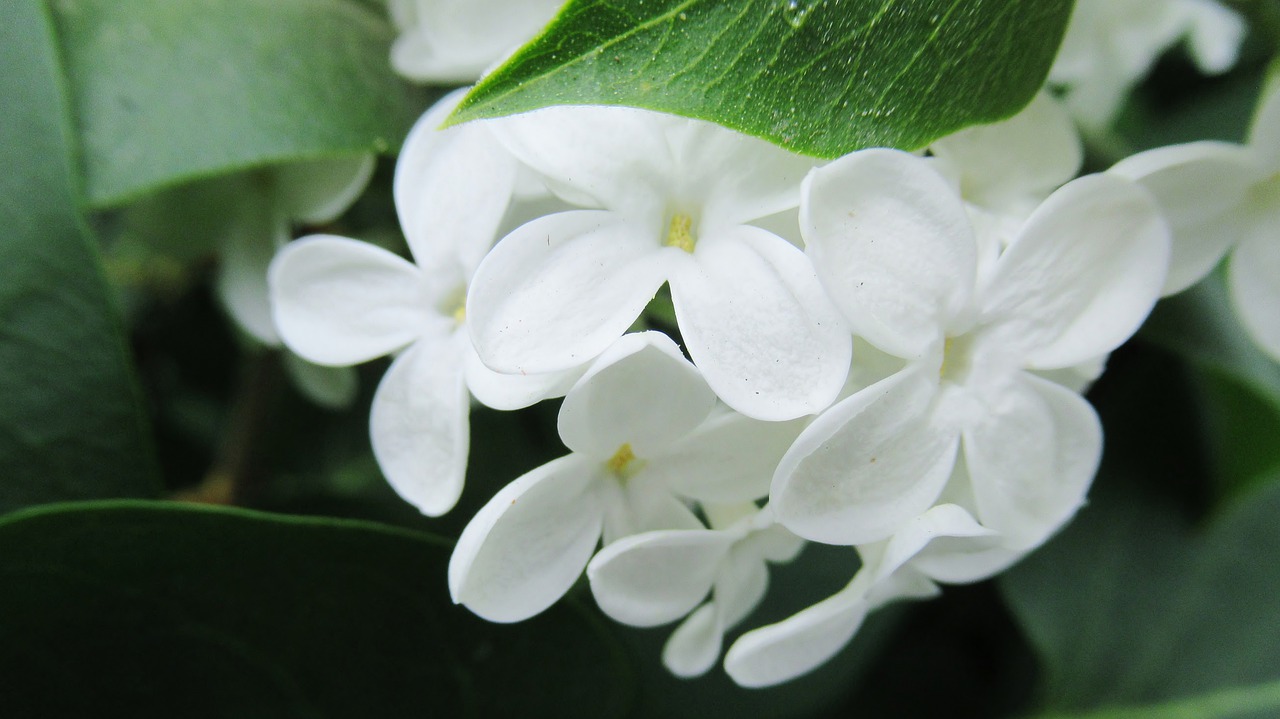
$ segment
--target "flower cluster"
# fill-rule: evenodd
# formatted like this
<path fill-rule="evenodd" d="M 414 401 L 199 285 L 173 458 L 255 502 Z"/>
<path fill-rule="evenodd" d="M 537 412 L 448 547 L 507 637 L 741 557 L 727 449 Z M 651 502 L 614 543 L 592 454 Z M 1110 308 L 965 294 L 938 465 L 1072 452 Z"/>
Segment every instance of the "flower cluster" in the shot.
<path fill-rule="evenodd" d="M 1107 356 L 1136 332 L 1160 296 L 1183 289 L 1207 273 L 1233 246 L 1232 289 L 1247 327 L 1280 359 L 1280 249 L 1273 231 L 1280 214 L 1280 91 L 1264 101 L 1248 144 L 1199 143 L 1144 152 L 1102 173 L 1078 177 L 1083 153 L 1070 112 L 1046 92 L 1011 120 L 957 132 L 918 154 L 871 148 L 823 163 L 711 124 L 630 108 L 570 106 L 439 129 L 463 93 L 458 90 L 429 111 L 410 134 L 397 165 L 393 194 L 412 260 L 349 238 L 313 235 L 283 247 L 269 269 L 274 322 L 285 345 L 309 362 L 338 367 L 393 356 L 373 401 L 370 429 L 375 456 L 392 486 L 426 515 L 447 513 L 464 491 L 471 401 L 509 410 L 563 395 L 557 427 L 568 454 L 513 480 L 472 517 L 452 554 L 447 583 L 454 600 L 493 622 L 518 622 L 547 609 L 584 577 L 603 613 L 628 625 L 677 623 L 661 659 L 678 676 L 700 676 L 718 663 L 744 687 L 778 684 L 819 666 L 849 641 L 869 611 L 892 601 L 933 596 L 941 583 L 969 583 L 993 576 L 1045 542 L 1082 506 L 1100 460 L 1103 429 L 1082 392 L 1102 371 Z M 1162 48 L 1189 33 L 1197 60 L 1208 70 L 1229 66 L 1239 41 L 1239 19 L 1207 0 L 1080 5 L 1054 77 L 1078 113 L 1087 92 L 1099 98 L 1098 123 Z M 861 564 L 840 592 L 778 623 L 745 631 L 724 651 L 725 636 L 748 618 L 767 592 L 770 565 L 794 560 L 807 541 L 847 547 Z M 439 54 L 442 40 L 409 28 L 397 47 L 397 66 L 426 78 L 470 78 L 548 15 L 554 3 L 531 3 L 489 47 L 466 46 L 476 56 Z M 1126 48 L 1122 75 L 1102 81 L 1073 54 L 1083 42 Z M 1165 13 L 1149 43 L 1115 40 L 1105 27 L 1133 27 L 1126 13 Z M 669 290 L 677 332 L 636 331 L 663 286 Z M 392 2 L 403 28 L 431 8 L 443 28 L 450 4 Z"/>

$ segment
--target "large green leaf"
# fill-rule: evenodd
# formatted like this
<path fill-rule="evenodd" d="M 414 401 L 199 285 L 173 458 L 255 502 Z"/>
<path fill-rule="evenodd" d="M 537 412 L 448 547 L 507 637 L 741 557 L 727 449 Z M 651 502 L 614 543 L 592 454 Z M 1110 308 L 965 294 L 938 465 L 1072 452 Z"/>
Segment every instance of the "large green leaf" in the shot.
<path fill-rule="evenodd" d="M 267 163 L 396 148 L 425 103 L 423 96 L 393 76 L 387 56 L 394 33 L 387 20 L 364 3 L 336 0 L 54 0 L 57 24 L 68 68 L 84 149 L 88 195 L 94 207 L 117 205 L 149 191 L 181 181 Z"/>
<path fill-rule="evenodd" d="M 0 127 L 0 285 L 0 469 L 0 512 L 35 503 L 73 499 L 150 495 L 158 491 L 150 449 L 120 323 L 102 275 L 98 257 L 76 208 L 80 203 L 73 169 L 74 154 L 60 69 L 46 7 L 38 0 L 17 0 L 7 5 L 0 33 L 0 103 L 5 112 Z"/>
<path fill-rule="evenodd" d="M 0 673 L 6 716 L 84 716 L 273 718 L 308 717 L 610 717 L 624 714 L 631 697 L 630 670 L 591 615 L 566 604 L 518 625 L 491 625 L 450 604 L 444 580 L 449 544 L 423 535 L 351 521 L 288 518 L 244 511 L 189 508 L 171 504 L 118 502 L 43 508 L 16 515 L 0 525 Z"/>
<path fill-rule="evenodd" d="M 1273 717 L 1280 714 L 1280 542 L 1280 486 L 1274 483 L 1241 499 L 1207 526 L 1195 529 L 1166 495 L 1122 485 L 1127 476 L 1116 476 L 1062 535 L 1006 575 L 1001 582 L 1007 599 L 1043 660 L 1046 716 L 1106 719 Z"/>
<path fill-rule="evenodd" d="M 556 104 L 599 104 L 635 106 L 713 121 L 813 156 L 835 157 L 867 146 L 886 146 L 913 149 L 967 125 L 1005 118 L 1026 104 L 1041 85 L 1059 43 L 1072 6 L 1071 0 L 744 0 L 654 0 L 620 3 L 609 0 L 571 0 L 545 33 L 516 53 L 507 63 L 478 84 L 454 114 L 452 122 L 507 115 Z"/>

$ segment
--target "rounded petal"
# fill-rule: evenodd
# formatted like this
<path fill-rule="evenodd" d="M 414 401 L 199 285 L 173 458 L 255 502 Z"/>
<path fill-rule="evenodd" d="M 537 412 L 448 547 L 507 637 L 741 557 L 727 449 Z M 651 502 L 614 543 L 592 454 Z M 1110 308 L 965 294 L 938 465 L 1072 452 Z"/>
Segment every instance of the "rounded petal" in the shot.
<path fill-rule="evenodd" d="M 1172 250 L 1169 273 L 1163 291 L 1164 295 L 1176 293 L 1195 283 L 1209 273 L 1239 236 L 1229 228 L 1248 195 L 1250 186 L 1260 178 L 1261 171 L 1249 150 L 1240 146 L 1221 142 L 1205 141 L 1153 149 L 1123 160 L 1108 171 L 1137 182 L 1153 194 L 1172 232 Z"/>
<path fill-rule="evenodd" d="M 1219 3 L 1202 0 L 1191 0 L 1185 4 L 1185 11 L 1188 15 L 1188 47 L 1197 67 L 1206 74 L 1219 74 L 1225 72 L 1235 65 L 1247 30 L 1244 18 L 1236 11 Z"/>
<path fill-rule="evenodd" d="M 358 377 L 354 367 L 326 367 L 309 362 L 286 350 L 282 354 L 286 372 L 295 385 L 306 397 L 322 407 L 337 410 L 349 408 L 355 401 L 358 391 Z"/>
<path fill-rule="evenodd" d="M 964 458 L 982 524 L 1002 534 L 1011 549 L 1031 548 L 1043 542 L 1076 512 L 1083 502 L 1101 459 L 1102 431 L 1096 414 L 1086 400 L 1057 384 L 1023 372 L 1000 391 L 991 393 L 987 398 L 988 412 L 968 424 L 963 433 Z"/>
<path fill-rule="evenodd" d="M 460 337 L 417 342 L 394 360 L 375 392 L 370 414 L 370 433 L 373 452 L 385 476 L 399 495 L 429 516 L 439 516 L 452 509 L 461 494 L 467 465 L 469 442 L 469 396 L 465 386 Z"/>
<path fill-rule="evenodd" d="M 692 260 L 677 263 L 671 277 L 671 292 L 677 319 L 687 348 L 712 389 L 727 405 L 748 416 L 767 421 L 782 421 L 821 411 L 835 400 L 847 375 L 851 353 L 851 337 L 839 314 L 826 295 L 805 255 L 786 241 L 757 227 L 739 226 L 700 241 Z"/>
<path fill-rule="evenodd" d="M 376 358 L 404 347 L 436 325 L 448 322 L 433 309 L 421 274 L 416 266 L 389 252 L 369 244 L 335 236 L 317 235 L 292 242 L 280 251 L 270 265 L 269 278 L 274 317 L 285 345 L 305 359 L 321 365 L 350 365 Z"/>
<path fill-rule="evenodd" d="M 651 458 L 645 469 L 647 475 L 661 478 L 663 483 L 679 494 L 705 503 L 726 504 L 754 500 L 767 496 L 776 465 L 804 427 L 802 419 L 786 422 L 766 422 L 749 418 L 734 412 L 726 412 L 713 417 L 658 456 Z"/>
<path fill-rule="evenodd" d="M 1240 245 L 1233 254 L 1230 263 L 1229 286 L 1234 308 L 1242 323 L 1256 343 L 1276 360 L 1280 362 L 1280 234 L 1273 225 L 1270 233 L 1256 235 Z"/>
<path fill-rule="evenodd" d="M 941 337 L 945 324 L 969 303 L 975 280 L 977 257 L 976 241 L 964 208 L 954 189 L 924 159 L 893 150 L 867 150 L 854 153 L 813 171 L 805 180 L 801 208 L 801 226 L 808 253 L 823 285 L 856 333 L 881 349 L 901 357 L 918 358 Z"/>
<path fill-rule="evenodd" d="M 1004 546 L 1000 537 L 994 535 L 971 537 L 940 537 L 930 542 L 911 562 L 910 567 L 935 581 L 953 584 L 965 584 L 984 580 L 1003 572 L 1027 554 L 1026 550 L 1014 550 Z"/>
<path fill-rule="evenodd" d="M 722 628 L 729 629 L 745 619 L 759 604 L 764 597 L 768 588 L 769 574 L 764 559 L 742 543 L 738 543 L 721 564 L 715 581 L 713 600 L 720 614 Z"/>
<path fill-rule="evenodd" d="M 687 120 L 671 126 L 668 136 L 678 167 L 675 177 L 680 178 L 679 194 L 695 197 L 701 206 L 704 226 L 725 227 L 747 223 L 799 207 L 801 183 L 807 172 L 815 166 L 815 159 L 787 151 L 769 142 L 704 121 Z"/>
<path fill-rule="evenodd" d="M 693 430 L 708 416 L 715 404 L 715 398 L 695 367 L 687 361 L 669 338 L 658 332 L 628 334 L 615 342 L 588 370 L 566 395 L 559 414 L 558 429 L 562 440 L 571 450 L 608 460 L 625 442 L 641 460 L 647 460 Z"/>
<path fill-rule="evenodd" d="M 662 654 L 663 664 L 675 675 L 682 678 L 693 678 L 703 675 L 713 667 L 719 656 L 723 640 L 723 630 L 715 604 L 708 603 L 691 614 L 672 634 L 665 645 Z"/>
<path fill-rule="evenodd" d="M 856 580 L 844 590 L 778 623 L 750 631 L 740 637 L 727 652 L 724 664 L 726 672 L 739 685 L 752 688 L 776 685 L 810 672 L 831 658 L 850 641 L 866 616 L 869 606 L 861 583 Z"/>
<path fill-rule="evenodd" d="M 944 504 L 935 506 L 906 523 L 887 543 L 875 569 L 877 581 L 881 581 L 912 560 L 936 538 L 954 537 L 967 538 L 994 535 L 993 531 L 982 526 L 964 509 L 954 504 Z"/>
<path fill-rule="evenodd" d="M 1007 352 L 1025 357 L 1025 366 L 1036 369 L 1054 369 L 1076 364 L 1112 351 L 1132 335 L 1148 315 L 1163 287 L 1168 267 L 1170 247 L 1169 232 L 1149 194 L 1135 184 L 1116 175 L 1100 174 L 1077 179 L 1057 191 L 1029 218 L 1020 235 L 999 260 L 982 301 L 983 322 L 997 328 L 998 342 Z"/>
<path fill-rule="evenodd" d="M 555 15 L 561 0 L 432 0 L 391 0 L 389 7 L 392 16 L 402 33 L 393 46 L 391 56 L 392 65 L 398 73 L 414 80 L 445 84 L 456 84 L 475 80 L 488 68 L 529 39 Z"/>
<path fill-rule="evenodd" d="M 1249 137 L 1249 147 L 1255 154 L 1255 158 L 1260 165 L 1273 171 L 1280 170 L 1280 81 L 1273 80 L 1268 84 L 1252 121 Z"/>
<path fill-rule="evenodd" d="M 592 591 L 602 611 L 615 620 L 630 625 L 644 627 L 665 624 L 686 615 L 706 598 L 712 587 L 722 563 L 734 542 L 734 537 L 724 532 L 693 530 L 689 531 L 656 531 L 623 538 L 606 546 L 596 554 L 586 569 Z"/>
<path fill-rule="evenodd" d="M 290 239 L 287 219 L 270 206 L 269 198 L 249 196 L 243 199 L 228 223 L 221 242 L 221 259 L 216 279 L 218 297 L 237 326 L 266 347 L 279 347 L 281 340 L 272 313 L 268 272 L 277 249 Z"/>
<path fill-rule="evenodd" d="M 523 375 L 511 375 L 494 372 L 481 362 L 469 340 L 466 344 L 465 369 L 468 388 L 478 401 L 491 408 L 507 411 L 524 408 L 548 398 L 563 396 L 580 377 L 585 368 L 576 368 L 559 372 Z"/>
<path fill-rule="evenodd" d="M 492 369 L 510 374 L 554 372 L 581 365 L 595 358 L 630 326 L 666 279 L 668 253 L 658 246 L 656 236 L 605 212 L 577 211 L 548 216 L 524 225 L 503 239 L 479 266 L 467 298 L 468 325 L 479 356 Z"/>
<path fill-rule="evenodd" d="M 956 430 L 934 420 L 931 410 L 937 386 L 918 369 L 908 369 L 857 393 L 822 414 L 803 432 L 779 464 L 773 480 L 770 504 L 779 522 L 802 538 L 830 544 L 861 544 L 887 538 L 907 522 L 926 511 L 939 496 L 953 468 L 959 440 Z"/>
<path fill-rule="evenodd" d="M 319 224 L 331 222 L 349 208 L 364 190 L 373 174 L 375 159 L 370 153 L 357 156 L 288 163 L 274 169 L 277 192 L 280 198 L 280 210 L 289 218 L 306 224 Z"/>
<path fill-rule="evenodd" d="M 517 160 L 502 147 L 484 122 L 474 122 L 443 130 L 439 128 L 465 94 L 467 89 L 459 89 L 441 100 L 419 119 L 407 138 L 397 161 L 393 189 L 397 212 L 406 238 L 417 261 L 424 265 L 456 263 L 463 267 L 468 279 L 497 238 L 496 233 L 513 196 L 517 175 Z"/>
<path fill-rule="evenodd" d="M 489 621 L 508 623 L 524 620 L 545 610 L 566 593 L 581 574 L 600 539 L 602 512 L 595 488 L 596 480 L 592 463 L 572 454 L 530 471 L 501 490 L 476 515 L 465 528 L 451 556 L 448 573 L 451 598 Z"/>
<path fill-rule="evenodd" d="M 494 126 L 498 137 L 516 157 L 543 175 L 549 188 L 568 202 L 584 207 L 610 209 L 632 217 L 663 213 L 662 201 L 676 166 L 666 135 L 667 131 L 688 121 L 659 113 L 625 107 L 587 106 L 555 106 L 496 120 Z"/>
<path fill-rule="evenodd" d="M 1029 198 L 1037 200 L 1076 176 L 1083 161 L 1083 147 L 1074 125 L 1064 107 L 1048 93 L 1042 91 L 1028 106 L 1008 120 L 969 128 L 940 139 L 930 145 L 931 152 L 958 171 L 962 195 L 968 201 L 994 208 L 1010 203 L 1019 203 Z"/>

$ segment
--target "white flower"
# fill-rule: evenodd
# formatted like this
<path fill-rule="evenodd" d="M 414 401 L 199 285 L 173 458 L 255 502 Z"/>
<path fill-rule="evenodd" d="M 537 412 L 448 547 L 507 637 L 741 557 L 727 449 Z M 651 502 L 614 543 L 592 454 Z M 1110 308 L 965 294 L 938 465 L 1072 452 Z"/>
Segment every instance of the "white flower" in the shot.
<path fill-rule="evenodd" d="M 692 357 L 717 395 L 737 411 L 764 420 L 786 420 L 821 410 L 836 397 L 849 367 L 850 338 L 803 253 L 784 239 L 747 223 L 797 206 L 800 178 L 812 161 L 714 125 L 630 108 L 558 107 L 500 120 L 501 135 L 512 152 L 546 177 L 548 186 L 568 202 L 601 209 L 557 213 L 526 224 L 503 239 L 479 267 L 468 301 L 473 341 L 484 363 L 502 372 L 543 372 L 561 369 L 595 357 L 629 327 L 664 282 L 669 283 L 681 334 Z"/>
<path fill-rule="evenodd" d="M 449 586 L 453 599 L 490 621 L 513 622 L 533 616 L 553 604 L 578 579 L 602 538 L 607 545 L 625 536 L 658 529 L 695 530 L 703 528 L 681 497 L 711 503 L 747 502 L 766 495 L 772 467 L 799 430 L 797 423 L 767 423 L 716 410 L 715 395 L 671 340 L 658 332 L 622 336 L 610 347 L 567 394 L 559 415 L 559 434 L 572 453 L 525 474 L 497 493 L 464 529 L 449 563 Z"/>
<path fill-rule="evenodd" d="M 1235 64 L 1246 29 L 1243 20 L 1236 12 L 1213 0 L 1078 0 L 1064 39 L 1049 76 L 1049 83 L 1067 88 L 1066 101 L 1073 114 L 1085 128 L 1097 130 L 1109 125 L 1131 88 L 1144 77 L 1161 54 L 1184 38 L 1188 41 L 1192 58 L 1203 73 L 1223 73 Z"/>
<path fill-rule="evenodd" d="M 436 129 L 462 95 L 458 90 L 421 118 L 407 140 L 396 170 L 394 193 L 400 220 L 416 265 L 373 245 L 339 237 L 319 235 L 296 241 L 282 250 L 272 264 L 270 276 L 274 315 L 284 342 L 302 357 L 320 364 L 343 367 L 398 352 L 375 395 L 369 424 L 373 449 L 383 473 L 398 493 L 428 515 L 439 515 L 451 509 L 461 493 L 467 460 L 469 403 L 468 388 L 483 401 L 506 409 L 524 406 L 568 388 L 564 376 L 502 377 L 488 370 L 475 358 L 465 331 L 466 283 L 492 242 L 510 201 L 517 174 L 516 161 L 495 142 L 482 123 L 442 131 Z"/>
<path fill-rule="evenodd" d="M 1123 160 L 1108 171 L 1135 180 L 1149 189 L 1155 196 L 1173 229 L 1174 244 L 1170 276 L 1163 292 L 1173 294 L 1202 279 L 1234 245 L 1229 265 L 1228 279 L 1233 303 L 1243 323 L 1260 347 L 1280 361 L 1280 124 L 1280 85 L 1273 84 L 1262 100 L 1245 146 L 1221 142 L 1203 141 L 1154 149 Z"/>
<path fill-rule="evenodd" d="M 982 542 L 991 532 L 977 524 L 969 514 L 955 505 L 945 504 L 936 506 L 907 523 L 889 539 L 858 548 L 863 564 L 850 583 L 838 593 L 778 623 L 747 632 L 734 643 L 725 657 L 725 670 L 736 683 L 748 687 L 764 687 L 787 681 L 813 670 L 831 658 L 851 640 L 870 611 L 891 601 L 932 597 L 939 593 L 926 563 L 919 567 L 924 554 L 940 543 Z M 952 544 L 941 551 L 951 553 L 956 545 Z"/>
<path fill-rule="evenodd" d="M 1016 235 L 1026 218 L 1055 190 L 1076 176 L 1083 161 L 1083 149 L 1078 132 L 1062 105 L 1046 92 L 1041 92 L 1019 113 L 1004 121 L 970 127 L 935 141 L 928 149 L 935 158 L 934 169 L 951 179 L 965 203 L 980 240 L 994 240 L 980 255 L 980 265 L 989 265 Z"/>
<path fill-rule="evenodd" d="M 1078 394 L 1032 373 L 1068 367 L 1111 351 L 1135 331 L 1155 303 L 1168 264 L 1168 233 L 1149 195 L 1133 183 L 1102 174 L 1074 180 L 1053 194 L 1031 216 L 986 279 L 977 277 L 978 245 L 963 206 L 946 181 L 918 157 L 890 150 L 870 150 L 852 154 L 810 174 L 801 210 L 803 232 L 820 279 L 855 332 L 886 353 L 908 360 L 903 370 L 834 405 L 807 428 L 780 463 L 772 486 L 771 504 L 779 521 L 801 537 L 831 544 L 860 544 L 883 539 L 934 504 L 954 470 L 960 450 L 972 482 L 979 519 L 1016 546 L 1035 546 L 1075 511 L 1093 477 L 1102 440 L 1095 412 Z"/>
<path fill-rule="evenodd" d="M 252 173 L 244 180 L 249 189 L 228 208 L 227 226 L 221 241 L 221 256 L 216 283 L 217 295 L 237 326 L 261 345 L 274 348 L 283 346 L 271 314 L 267 271 L 276 251 L 292 238 L 293 224 L 323 224 L 333 220 L 346 211 L 368 184 L 375 163 L 372 155 L 354 157 L 291 163 Z M 286 349 L 284 356 L 286 371 L 303 393 L 325 407 L 343 407 L 353 401 L 357 387 L 355 373 L 347 368 L 321 367 L 306 361 Z"/>
<path fill-rule="evenodd" d="M 725 632 L 744 619 L 762 600 L 768 585 L 767 563 L 790 562 L 803 547 L 803 541 L 774 522 L 768 508 L 759 511 L 753 503 L 727 507 L 703 507 L 713 529 L 654 531 L 627 537 L 605 547 L 591 561 L 586 571 L 600 609 L 617 621 L 641 627 L 664 624 L 689 615 L 669 638 L 663 652 L 663 662 L 675 675 L 686 677 L 702 675 L 718 660 Z"/>
<path fill-rule="evenodd" d="M 449 84 L 473 82 L 485 71 L 535 35 L 554 15 L 564 0 L 389 0 L 389 10 L 393 21 L 401 34 L 392 47 L 391 62 L 396 71 L 412 80 Z"/>

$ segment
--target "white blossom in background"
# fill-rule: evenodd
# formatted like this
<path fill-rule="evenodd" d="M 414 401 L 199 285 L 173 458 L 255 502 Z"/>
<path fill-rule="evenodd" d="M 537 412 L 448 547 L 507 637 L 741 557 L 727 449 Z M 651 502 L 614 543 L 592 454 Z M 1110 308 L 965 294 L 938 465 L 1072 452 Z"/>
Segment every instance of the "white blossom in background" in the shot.
<path fill-rule="evenodd" d="M 259 344 L 273 348 L 284 347 L 271 314 L 267 274 L 272 257 L 291 239 L 294 224 L 318 225 L 332 221 L 342 214 L 364 190 L 373 171 L 374 159 L 370 154 L 356 157 L 290 163 L 253 173 L 245 180 L 250 189 L 233 205 L 220 246 L 220 262 L 215 284 L 218 297 L 238 327 Z M 283 354 L 286 371 L 297 387 L 318 404 L 329 407 L 343 407 L 352 403 L 357 389 L 356 375 L 350 368 L 330 368 L 310 363 L 286 349 Z"/>
<path fill-rule="evenodd" d="M 442 131 L 436 130 L 461 97 L 460 90 L 444 99 L 419 121 L 407 139 L 395 172 L 394 193 L 399 218 L 416 264 L 373 245 L 341 237 L 318 235 L 292 242 L 272 261 L 270 277 L 274 316 L 284 342 L 299 355 L 321 365 L 348 366 L 391 354 L 396 356 L 376 391 L 369 421 L 373 451 L 386 478 L 400 495 L 428 515 L 442 515 L 454 506 L 462 490 L 468 453 L 470 392 L 488 404 L 511 410 L 563 392 L 572 380 L 571 374 L 506 377 L 487 370 L 475 357 L 466 333 L 466 291 L 473 271 L 491 245 L 512 199 L 518 163 L 495 142 L 484 123 Z"/>
<path fill-rule="evenodd" d="M 396 71 L 411 80 L 445 84 L 470 83 L 531 38 L 552 19 L 564 0 L 389 0 L 389 13 L 400 34 L 391 50 L 391 64 Z"/>
<path fill-rule="evenodd" d="M 555 107 L 499 120 L 497 129 L 508 149 L 545 178 L 547 186 L 565 201 L 588 209 L 553 214 L 527 223 L 504 238 L 481 264 L 468 297 L 472 337 L 482 361 L 496 370 L 511 373 L 556 371 L 592 359 L 628 329 L 664 282 L 669 284 L 676 315 L 687 350 L 716 394 L 735 410 L 763 420 L 785 420 L 820 411 L 836 398 L 849 368 L 850 337 L 803 252 L 781 237 L 749 223 L 798 206 L 800 180 L 814 161 L 715 125 L 631 108 Z"/>
<path fill-rule="evenodd" d="M 1110 124 L 1130 91 L 1149 71 L 1161 54 L 1184 39 L 1197 68 L 1208 74 L 1223 73 L 1235 64 L 1246 27 L 1238 13 L 1215 0 L 1077 0 L 1064 40 L 1049 74 L 1049 83 L 1066 89 L 1065 101 L 1082 128 L 1093 131 L 1104 129 Z"/>
<path fill-rule="evenodd" d="M 768 587 L 768 563 L 789 563 L 800 552 L 804 541 L 774 522 L 770 511 L 749 502 L 737 505 L 710 505 L 704 507 L 711 529 L 653 531 L 627 537 L 606 546 L 591 561 L 586 570 L 597 603 L 608 616 L 622 623 L 644 627 L 665 624 L 687 616 L 670 637 L 663 651 L 663 662 L 673 674 L 683 677 L 699 676 L 710 670 L 719 659 L 724 633 L 742 621 L 762 600 Z"/>
<path fill-rule="evenodd" d="M 566 395 L 558 419 L 559 436 L 573 453 L 528 472 L 497 493 L 472 519 L 459 539 L 449 564 L 449 587 L 453 599 L 485 619 L 500 622 L 520 621 L 543 611 L 561 597 L 581 575 L 602 539 L 607 547 L 621 538 L 654 530 L 703 530 L 703 526 L 689 506 L 692 501 L 714 504 L 748 503 L 767 494 L 772 468 L 799 431 L 799 423 L 765 423 L 717 408 L 715 394 L 667 336 L 654 332 L 625 335 L 608 348 Z"/>
<path fill-rule="evenodd" d="M 1165 294 L 1177 293 L 1206 276 L 1229 251 L 1228 283 L 1234 307 L 1252 338 L 1270 355 L 1280 361 L 1280 133 L 1280 84 L 1273 83 L 1262 99 L 1245 145 L 1206 141 L 1163 147 L 1137 154 L 1118 163 L 1109 172 L 1130 178 L 1148 188 L 1155 195 L 1173 230 L 1173 253 L 1169 279 L 1164 289 Z"/>
<path fill-rule="evenodd" d="M 1033 372 L 1060 369 L 1109 352 L 1135 332 L 1155 302 L 1168 267 L 1169 234 L 1148 194 L 1132 182 L 1101 174 L 1072 181 L 1049 197 L 1032 215 L 985 279 L 977 275 L 979 243 L 961 200 L 926 160 L 888 149 L 854 153 L 815 171 L 807 178 L 801 220 L 808 251 L 823 283 L 854 332 L 882 351 L 906 361 L 903 370 L 841 401 L 813 421 L 783 458 L 772 484 L 771 505 L 780 523 L 800 536 L 823 543 L 857 545 L 883 540 L 936 503 L 961 460 L 971 481 L 978 520 L 1016 548 L 1037 546 L 1076 511 L 1093 477 L 1102 446 L 1096 413 L 1080 395 Z"/>

